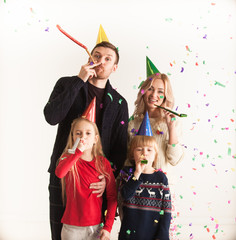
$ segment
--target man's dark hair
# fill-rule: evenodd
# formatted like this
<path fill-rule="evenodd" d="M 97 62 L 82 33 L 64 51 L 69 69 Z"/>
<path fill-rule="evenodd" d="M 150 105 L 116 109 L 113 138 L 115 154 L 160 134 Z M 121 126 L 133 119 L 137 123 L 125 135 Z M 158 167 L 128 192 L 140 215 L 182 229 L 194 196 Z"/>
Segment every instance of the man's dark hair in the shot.
<path fill-rule="evenodd" d="M 108 48 L 112 49 L 115 53 L 116 55 L 116 59 L 115 63 L 118 64 L 119 60 L 119 55 L 118 50 L 114 45 L 109 42 L 105 41 L 102 42 L 97 44 L 96 45 L 93 49 L 91 53 L 92 55 L 93 53 L 95 49 L 95 48 L 100 47 Z"/>

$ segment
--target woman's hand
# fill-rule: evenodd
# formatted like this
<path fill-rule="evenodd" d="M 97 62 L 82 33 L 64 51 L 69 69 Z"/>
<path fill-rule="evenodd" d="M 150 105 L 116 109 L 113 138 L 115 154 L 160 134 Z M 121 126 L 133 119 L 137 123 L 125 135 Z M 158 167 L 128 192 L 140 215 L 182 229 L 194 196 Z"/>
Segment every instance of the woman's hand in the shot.
<path fill-rule="evenodd" d="M 166 121 L 169 133 L 169 139 L 168 143 L 172 145 L 178 143 L 178 139 L 176 131 L 176 126 L 175 128 L 176 118 L 177 116 L 167 111 L 163 110 L 166 118 Z"/>
<path fill-rule="evenodd" d="M 97 197 L 101 197 L 102 196 L 104 192 L 106 187 L 106 183 L 105 176 L 103 175 L 99 175 L 100 182 L 92 183 L 90 185 L 90 189 L 95 189 L 95 190 L 91 192 L 94 194 L 98 194 Z"/>
<path fill-rule="evenodd" d="M 110 234 L 107 230 L 103 229 L 102 229 L 100 233 L 101 233 L 100 238 L 102 240 L 110 240 Z"/>
<path fill-rule="evenodd" d="M 169 130 L 175 127 L 175 124 L 176 116 L 168 111 L 164 110 L 163 111 L 165 115 L 167 125 Z"/>

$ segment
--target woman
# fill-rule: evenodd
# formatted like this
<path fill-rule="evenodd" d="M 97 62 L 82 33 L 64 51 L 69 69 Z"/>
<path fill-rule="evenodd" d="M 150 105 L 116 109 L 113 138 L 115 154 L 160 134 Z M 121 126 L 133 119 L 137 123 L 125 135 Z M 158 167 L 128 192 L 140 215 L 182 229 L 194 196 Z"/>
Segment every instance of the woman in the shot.
<path fill-rule="evenodd" d="M 158 157 L 158 161 L 156 165 L 156 169 L 162 169 L 163 171 L 168 173 L 169 165 L 176 166 L 183 157 L 183 148 L 180 143 L 179 139 L 181 135 L 181 130 L 180 123 L 176 116 L 165 110 L 159 108 L 156 106 L 161 106 L 167 108 L 172 109 L 174 105 L 174 99 L 172 90 L 169 78 L 165 74 L 157 73 L 150 76 L 145 80 L 140 89 L 137 98 L 135 102 L 135 108 L 134 113 L 130 120 L 128 128 L 128 132 L 129 142 L 136 133 L 142 121 L 146 111 L 148 111 L 150 122 L 152 128 L 153 136 L 155 137 L 160 150 Z"/>

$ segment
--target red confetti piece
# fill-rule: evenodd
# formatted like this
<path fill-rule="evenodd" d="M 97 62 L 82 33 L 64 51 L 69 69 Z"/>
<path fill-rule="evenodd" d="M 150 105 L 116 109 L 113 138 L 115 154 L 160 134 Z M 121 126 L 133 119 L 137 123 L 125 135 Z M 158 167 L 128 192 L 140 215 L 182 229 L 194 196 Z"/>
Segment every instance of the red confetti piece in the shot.
<path fill-rule="evenodd" d="M 212 238 L 215 239 L 216 239 L 215 235 L 213 235 Z"/>
<path fill-rule="evenodd" d="M 171 62 L 170 64 L 171 68 L 173 66 Z"/>
<path fill-rule="evenodd" d="M 195 65 L 198 66 L 198 63 L 196 61 Z"/>
<path fill-rule="evenodd" d="M 186 46 L 186 50 L 190 52 L 190 50 L 188 46 Z"/>

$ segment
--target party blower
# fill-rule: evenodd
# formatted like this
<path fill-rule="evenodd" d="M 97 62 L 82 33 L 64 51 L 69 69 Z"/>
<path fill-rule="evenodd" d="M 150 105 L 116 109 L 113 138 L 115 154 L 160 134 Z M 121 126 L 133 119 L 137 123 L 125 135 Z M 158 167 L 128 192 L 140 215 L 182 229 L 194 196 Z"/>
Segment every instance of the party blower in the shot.
<path fill-rule="evenodd" d="M 148 162 L 148 160 L 144 158 L 144 155 L 141 155 L 141 163 L 143 164 L 147 164 Z"/>
<path fill-rule="evenodd" d="M 75 154 L 76 149 L 80 141 L 80 138 L 77 138 L 72 148 L 73 149 L 68 149 L 68 153 L 73 154 Z"/>
<path fill-rule="evenodd" d="M 81 43 L 75 39 L 66 32 L 58 25 L 55 26 L 66 36 L 77 44 L 81 47 L 84 48 L 92 60 L 94 62 L 95 62 L 92 56 L 85 45 Z"/>
<path fill-rule="evenodd" d="M 187 114 L 181 114 L 183 113 L 180 114 L 173 111 L 165 108 L 157 105 L 155 104 L 153 104 L 157 107 L 163 109 L 179 117 L 187 117 Z"/>

